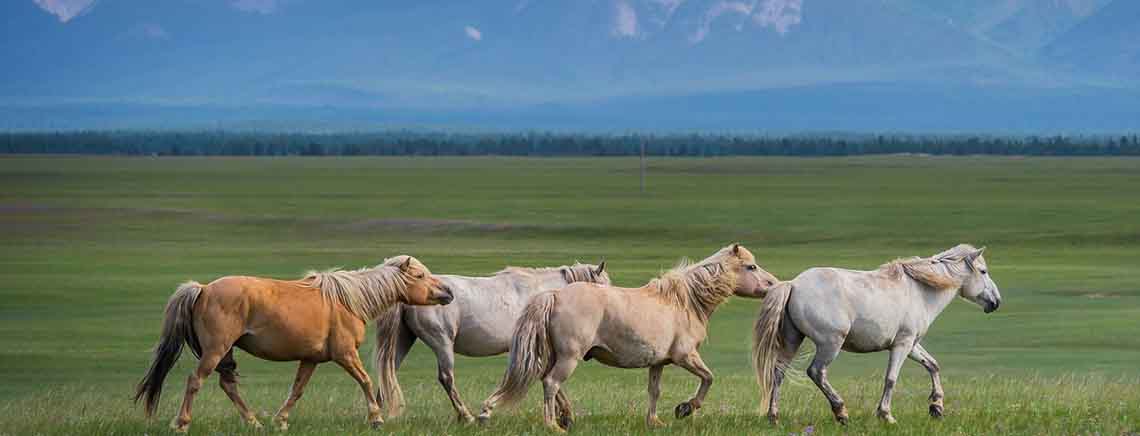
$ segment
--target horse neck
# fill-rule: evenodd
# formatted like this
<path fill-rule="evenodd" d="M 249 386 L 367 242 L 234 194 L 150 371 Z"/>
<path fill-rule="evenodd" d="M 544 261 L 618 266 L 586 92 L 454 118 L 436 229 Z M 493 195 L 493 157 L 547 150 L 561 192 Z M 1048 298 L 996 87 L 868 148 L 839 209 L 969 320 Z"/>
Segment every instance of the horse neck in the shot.
<path fill-rule="evenodd" d="M 918 293 L 921 297 L 923 301 L 923 305 L 927 314 L 928 323 L 932 323 L 942 312 L 956 297 L 959 294 L 957 289 L 952 290 L 948 289 L 937 290 L 931 289 L 927 286 L 916 282 L 916 284 L 919 288 Z"/>
<path fill-rule="evenodd" d="M 666 291 L 661 288 L 662 283 L 659 278 L 654 280 L 642 288 L 648 292 L 655 293 L 665 298 L 679 298 L 682 300 L 675 302 L 681 305 L 678 309 L 687 312 L 689 318 L 696 321 L 702 328 L 706 327 L 714 312 L 727 300 L 727 296 L 722 298 L 706 294 L 712 294 L 712 288 L 700 289 L 693 292 L 693 290 L 684 290 L 687 294 L 678 296 L 668 295 L 664 295 Z M 707 298 L 700 298 L 703 296 Z"/>
<path fill-rule="evenodd" d="M 533 272 L 533 278 L 536 282 L 533 291 L 549 290 L 560 289 L 570 284 L 560 270 L 554 269 L 555 270 L 539 271 Z"/>

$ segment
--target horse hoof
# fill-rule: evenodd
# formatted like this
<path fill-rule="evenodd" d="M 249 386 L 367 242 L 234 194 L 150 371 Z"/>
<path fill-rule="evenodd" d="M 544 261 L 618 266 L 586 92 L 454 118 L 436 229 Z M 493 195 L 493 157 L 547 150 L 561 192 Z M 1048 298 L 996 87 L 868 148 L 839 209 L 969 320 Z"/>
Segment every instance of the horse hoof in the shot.
<path fill-rule="evenodd" d="M 558 423 L 561 428 L 566 431 L 569 431 L 573 425 L 573 420 L 572 420 L 567 417 L 564 417 L 560 418 Z"/>
<path fill-rule="evenodd" d="M 647 420 L 647 427 L 652 428 L 663 428 L 667 426 L 663 421 L 656 417 L 654 417 Z"/>
<path fill-rule="evenodd" d="M 457 416 L 457 422 L 461 424 L 469 424 L 475 422 L 475 418 L 469 414 L 462 414 Z"/>
<path fill-rule="evenodd" d="M 556 423 L 551 423 L 547 425 L 547 426 L 550 431 L 557 433 L 566 433 L 566 429 L 560 426 L 560 424 Z"/>
<path fill-rule="evenodd" d="M 675 417 L 680 420 L 689 416 L 693 413 L 694 409 L 690 402 L 685 402 L 677 405 L 675 409 Z"/>
<path fill-rule="evenodd" d="M 383 425 L 383 421 L 374 421 L 369 423 L 372 429 L 376 430 L 381 429 Z"/>
<path fill-rule="evenodd" d="M 771 425 L 775 425 L 778 426 L 779 424 L 779 420 L 778 415 L 774 414 L 770 414 L 766 416 L 768 420 Z"/>
<path fill-rule="evenodd" d="M 476 422 L 480 425 L 486 425 L 489 423 L 490 419 L 490 415 L 486 413 L 482 413 L 476 417 Z"/>
<path fill-rule="evenodd" d="M 836 419 L 839 424 L 843 426 L 849 425 L 848 424 L 848 416 L 837 416 Z"/>
<path fill-rule="evenodd" d="M 171 421 L 170 426 L 171 430 L 176 433 L 181 433 L 183 434 L 188 432 L 189 422 L 184 423 L 180 423 L 177 417 Z"/>
<path fill-rule="evenodd" d="M 929 412 L 931 417 L 936 418 L 942 418 L 944 414 L 944 409 L 942 405 L 935 404 L 931 404 L 929 408 Z"/>

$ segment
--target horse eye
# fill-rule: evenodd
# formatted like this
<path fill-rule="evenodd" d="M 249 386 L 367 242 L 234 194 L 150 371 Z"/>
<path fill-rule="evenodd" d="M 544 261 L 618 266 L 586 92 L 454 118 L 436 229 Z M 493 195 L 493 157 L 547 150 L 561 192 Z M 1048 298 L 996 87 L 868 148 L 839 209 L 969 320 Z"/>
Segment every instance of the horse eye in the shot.
<path fill-rule="evenodd" d="M 749 265 L 745 268 L 750 271 L 754 271 L 758 268 L 757 265 Z"/>
<path fill-rule="evenodd" d="M 985 275 L 989 272 L 985 269 L 981 269 L 980 272 L 981 274 Z"/>

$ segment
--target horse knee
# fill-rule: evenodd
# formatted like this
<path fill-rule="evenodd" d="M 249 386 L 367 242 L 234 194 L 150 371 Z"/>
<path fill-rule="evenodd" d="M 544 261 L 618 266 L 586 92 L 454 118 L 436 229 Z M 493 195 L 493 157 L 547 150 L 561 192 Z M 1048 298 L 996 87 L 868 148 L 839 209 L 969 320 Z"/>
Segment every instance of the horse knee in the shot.
<path fill-rule="evenodd" d="M 809 378 L 814 381 L 818 382 L 822 378 L 823 374 L 823 369 L 814 365 L 810 365 L 806 370 L 806 373 Z"/>
<path fill-rule="evenodd" d="M 448 387 L 453 386 L 454 380 L 451 373 L 446 371 L 439 371 L 437 376 L 439 381 L 443 386 Z"/>
<path fill-rule="evenodd" d="M 927 358 L 926 363 L 927 369 L 931 372 L 935 372 L 935 373 L 939 372 L 941 368 L 938 362 L 931 358 Z"/>
<path fill-rule="evenodd" d="M 195 374 L 193 374 L 188 378 L 187 383 L 186 390 L 188 394 L 193 395 L 197 394 L 200 390 L 202 385 L 202 379 Z"/>

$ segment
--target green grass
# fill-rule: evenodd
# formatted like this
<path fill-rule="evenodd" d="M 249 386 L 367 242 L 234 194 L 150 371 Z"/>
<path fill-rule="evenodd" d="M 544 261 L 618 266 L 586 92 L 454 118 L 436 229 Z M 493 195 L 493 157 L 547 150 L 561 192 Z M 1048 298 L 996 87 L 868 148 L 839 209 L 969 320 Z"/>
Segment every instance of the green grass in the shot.
<path fill-rule="evenodd" d="M 651 159 L 647 194 L 638 193 L 637 159 L 397 158 L 159 158 L 5 157 L 0 163 L 0 434 L 165 434 L 193 359 L 186 355 L 169 379 L 158 419 L 147 422 L 128 399 L 159 331 L 162 306 L 178 282 L 238 274 L 292 278 L 311 268 L 367 266 L 399 252 L 417 255 L 437 273 L 488 274 L 507 264 L 540 266 L 606 259 L 618 285 L 639 285 L 683 256 L 701 258 L 729 242 L 743 241 L 775 275 L 786 279 L 813 265 L 869 269 L 898 256 L 931 254 L 962 241 L 988 246 L 987 260 L 1005 299 L 1001 310 L 988 316 L 968 303 L 956 302 L 942 315 L 923 344 L 943 363 L 948 417 L 938 422 L 926 417 L 927 374 L 917 365 L 907 362 L 893 403 L 898 425 L 888 429 L 873 417 L 887 355 L 841 354 L 830 374 L 853 414 L 848 433 L 937 434 L 1117 434 L 1140 430 L 1140 170 L 1140 159 L 887 156 L 810 159 L 780 158 Z M 706 407 L 685 423 L 671 420 L 672 407 L 692 394 L 697 379 L 677 368 L 666 369 L 659 412 L 671 425 L 657 434 L 708 434 L 837 432 L 823 397 L 810 384 L 790 385 L 783 396 L 781 428 L 760 419 L 747 357 L 749 331 L 758 303 L 737 299 L 716 313 L 702 355 L 717 376 Z M 435 379 L 434 356 L 418 344 L 400 375 L 410 404 L 408 415 L 390 421 L 381 432 L 431 434 L 542 433 L 535 394 L 516 412 L 499 413 L 490 427 L 459 426 Z M 579 414 L 575 433 L 643 434 L 646 371 L 613 369 L 592 362 L 581 365 L 566 386 Z M 322 365 L 291 418 L 293 434 L 376 433 L 365 426 L 363 401 L 355 384 L 336 365 Z M 266 417 L 285 399 L 295 365 L 262 361 L 238 352 L 244 397 Z M 195 405 L 194 434 L 246 433 L 212 376 Z M 498 357 L 457 361 L 458 387 L 473 410 L 491 392 L 506 362 Z"/>

